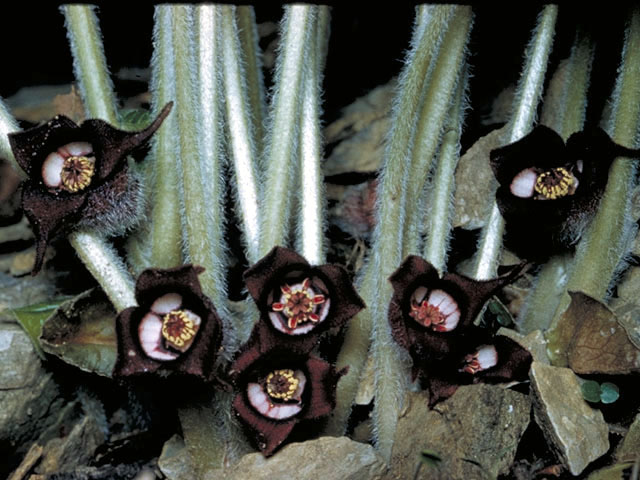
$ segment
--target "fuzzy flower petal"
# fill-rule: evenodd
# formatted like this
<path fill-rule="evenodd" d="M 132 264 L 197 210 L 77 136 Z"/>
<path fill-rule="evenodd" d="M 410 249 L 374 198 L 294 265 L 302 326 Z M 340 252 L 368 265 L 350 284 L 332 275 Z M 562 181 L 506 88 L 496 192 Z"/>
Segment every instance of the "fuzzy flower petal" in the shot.
<path fill-rule="evenodd" d="M 477 383 L 505 383 L 513 381 L 523 381 L 527 379 L 532 357 L 530 353 L 516 342 L 504 336 L 499 335 L 492 337 L 477 331 L 475 341 L 464 354 L 450 357 L 440 362 L 432 364 L 422 379 L 430 394 L 429 401 L 430 407 L 454 394 L 459 386 Z"/>
<path fill-rule="evenodd" d="M 617 156 L 640 157 L 640 150 L 633 150 L 616 144 L 602 129 L 596 128 L 574 133 L 565 144 L 559 134 L 546 126 L 537 126 L 531 133 L 516 142 L 493 150 L 490 155 L 491 166 L 499 185 L 496 194 L 497 204 L 506 222 L 506 246 L 523 258 L 542 261 L 550 255 L 571 247 L 577 242 L 584 228 L 595 212 L 607 183 L 610 165 Z"/>
<path fill-rule="evenodd" d="M 146 129 L 138 132 L 126 132 L 115 128 L 102 120 L 90 119 L 78 125 L 66 117 L 60 115 L 44 124 L 21 132 L 9 134 L 9 141 L 17 162 L 28 176 L 23 185 L 22 202 L 23 209 L 33 228 L 36 239 L 36 261 L 32 274 L 37 273 L 41 268 L 47 243 L 52 236 L 70 231 L 76 226 L 101 226 L 101 218 L 111 211 L 118 213 L 118 221 L 110 220 L 103 222 L 107 228 L 124 228 L 135 220 L 137 180 L 127 173 L 127 156 L 147 142 L 169 113 L 172 106 L 170 102 Z M 121 208 L 113 208 L 115 204 Z"/>
<path fill-rule="evenodd" d="M 319 421 L 330 414 L 335 407 L 336 399 L 336 384 L 346 370 L 336 371 L 334 367 L 319 358 L 293 352 L 283 344 L 277 345 L 265 352 L 261 352 L 257 345 L 251 343 L 238 357 L 231 367 L 231 373 L 237 392 L 233 402 L 233 408 L 236 415 L 242 423 L 248 435 L 265 456 L 270 456 L 287 440 L 299 423 L 304 422 L 304 429 L 295 429 L 305 437 L 320 427 Z"/>
<path fill-rule="evenodd" d="M 414 362 L 413 373 L 416 378 L 421 369 L 431 361 L 437 361 L 464 347 L 466 341 L 473 338 L 473 333 L 469 328 L 488 299 L 499 290 L 522 274 L 527 267 L 525 263 L 513 266 L 504 274 L 492 280 L 479 281 L 453 273 L 447 273 L 440 277 L 436 269 L 428 262 L 418 256 L 409 256 L 389 278 L 394 291 L 388 310 L 388 318 L 395 341 L 409 352 Z"/>
<path fill-rule="evenodd" d="M 163 376 L 171 374 L 197 377 L 206 381 L 213 380 L 215 363 L 222 339 L 222 324 L 211 301 L 203 293 L 197 276 L 205 270 L 198 266 L 187 265 L 169 269 L 147 269 L 139 275 L 136 285 L 136 299 L 139 306 L 125 309 L 117 316 L 116 329 L 118 341 L 118 356 L 113 376 L 128 377 L 156 373 Z"/>
<path fill-rule="evenodd" d="M 300 352 L 309 352 L 317 343 L 322 333 L 329 329 L 340 328 L 365 306 L 350 281 L 347 273 L 342 267 L 335 265 L 311 266 L 304 258 L 293 251 L 282 247 L 275 247 L 262 259 L 245 272 L 244 278 L 249 292 L 257 303 L 261 316 L 252 335 L 252 340 L 261 344 L 263 352 L 267 350 L 275 343 L 286 337 L 289 347 Z"/>

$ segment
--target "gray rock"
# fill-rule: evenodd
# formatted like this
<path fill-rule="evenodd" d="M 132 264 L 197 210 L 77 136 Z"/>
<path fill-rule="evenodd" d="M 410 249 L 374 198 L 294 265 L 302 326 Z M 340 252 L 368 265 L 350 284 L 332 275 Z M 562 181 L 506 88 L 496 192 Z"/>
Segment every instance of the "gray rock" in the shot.
<path fill-rule="evenodd" d="M 385 465 L 372 446 L 352 441 L 346 437 L 323 437 L 300 443 L 293 443 L 286 446 L 270 458 L 265 458 L 261 453 L 254 453 L 246 455 L 235 465 L 231 469 L 223 471 L 219 469 L 207 472 L 203 480 L 247 480 L 269 480 L 291 478 L 298 480 L 338 479 L 343 480 L 372 480 L 381 479 L 386 469 Z"/>
<path fill-rule="evenodd" d="M 68 435 L 62 438 L 56 438 L 51 440 L 45 445 L 41 462 L 36 468 L 36 473 L 41 474 L 48 474 L 73 471 L 76 467 L 88 464 L 94 454 L 96 448 L 105 441 L 105 436 L 98 423 L 93 416 L 85 416 L 81 421 L 77 423 Z"/>
<path fill-rule="evenodd" d="M 15 449 L 17 453 L 26 453 L 26 449 L 46 430 L 59 420 L 59 414 L 63 409 L 66 402 L 61 396 L 59 389 L 51 374 L 43 368 L 28 336 L 17 324 L 0 323 L 0 393 L 0 450 L 7 453 Z"/>
<path fill-rule="evenodd" d="M 195 471 L 190 456 L 182 438 L 178 435 L 173 435 L 164 445 L 161 454 L 158 460 L 158 466 L 162 473 L 166 476 L 168 480 L 190 480 L 196 477 Z"/>
<path fill-rule="evenodd" d="M 423 451 L 429 451 L 442 460 L 433 465 L 421 465 L 417 478 L 451 480 L 459 479 L 492 478 L 508 472 L 514 458 L 519 441 L 529 423 L 531 404 L 527 396 L 498 386 L 480 384 L 460 387 L 452 397 L 430 410 L 428 406 L 428 395 L 424 392 L 407 394 L 405 411 L 399 420 L 392 455 L 389 479 L 413 479 Z"/>
<path fill-rule="evenodd" d="M 573 475 L 579 475 L 591 462 L 607 452 L 609 446 L 607 426 L 600 411 L 590 408 L 583 398 L 578 380 L 574 373 L 569 368 L 560 368 L 533 362 L 530 372 L 530 377 L 533 389 L 534 411 L 536 421 L 543 431 L 550 444 L 554 447 L 560 458 Z"/>
<path fill-rule="evenodd" d="M 619 462 L 633 462 L 640 459 L 640 414 L 638 414 L 630 427 L 623 440 L 618 447 L 615 454 L 616 460 Z"/>

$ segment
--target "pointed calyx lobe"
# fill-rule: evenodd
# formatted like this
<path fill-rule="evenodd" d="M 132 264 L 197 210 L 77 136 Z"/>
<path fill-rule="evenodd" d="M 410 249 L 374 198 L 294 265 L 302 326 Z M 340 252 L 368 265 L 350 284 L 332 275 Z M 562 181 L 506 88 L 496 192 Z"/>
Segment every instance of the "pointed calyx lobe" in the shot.
<path fill-rule="evenodd" d="M 336 399 L 336 384 L 346 370 L 336 371 L 333 366 L 321 359 L 310 355 L 297 353 L 288 348 L 285 343 L 274 345 L 265 352 L 255 343 L 240 354 L 231 367 L 231 374 L 237 393 L 233 401 L 233 409 L 251 440 L 266 457 L 272 455 L 292 433 L 299 423 L 305 426 L 297 429 L 305 438 L 319 429 L 319 422 L 330 414 L 335 407 Z"/>
<path fill-rule="evenodd" d="M 611 164 L 617 156 L 637 158 L 640 154 L 640 150 L 633 150 L 616 144 L 602 129 L 594 128 L 575 133 L 565 143 L 558 133 L 545 126 L 537 126 L 526 136 L 516 142 L 493 150 L 490 155 L 491 166 L 499 185 L 496 194 L 497 204 L 506 222 L 507 231 L 505 239 L 506 246 L 523 258 L 542 261 L 550 255 L 571 247 L 577 242 L 583 229 L 595 212 L 607 182 Z"/>
<path fill-rule="evenodd" d="M 342 267 L 335 265 L 311 266 L 304 258 L 293 251 L 282 247 L 275 247 L 266 256 L 245 272 L 244 277 L 248 290 L 257 304 L 261 317 L 252 335 L 252 340 L 261 344 L 261 348 L 268 349 L 275 342 L 282 340 L 286 341 L 289 347 L 299 352 L 309 352 L 319 340 L 321 334 L 329 329 L 339 329 L 352 317 L 364 307 L 364 303 L 355 290 L 346 272 Z"/>
<path fill-rule="evenodd" d="M 431 381 L 445 382 L 450 396 L 461 382 L 473 383 L 475 378 L 491 377 L 489 373 L 478 374 L 482 371 L 498 373 L 502 361 L 510 361 L 508 356 L 501 355 L 503 339 L 498 341 L 485 329 L 473 325 L 475 319 L 491 296 L 506 285 L 516 280 L 527 268 L 528 264 L 522 263 L 509 268 L 506 273 L 494 279 L 479 281 L 453 273 L 446 273 L 442 277 L 430 263 L 417 256 L 409 256 L 390 277 L 393 288 L 393 295 L 387 312 L 393 336 L 396 342 L 408 351 L 413 361 L 413 378 L 420 378 L 425 388 L 431 389 Z M 501 345 L 496 355 L 494 350 L 482 348 L 497 344 Z M 434 401 L 445 397 L 444 390 L 433 396 Z M 512 343 L 527 356 L 529 352 Z"/>
<path fill-rule="evenodd" d="M 203 293 L 197 276 L 205 270 L 198 266 L 186 265 L 169 269 L 147 269 L 139 275 L 136 285 L 136 299 L 139 306 L 125 309 L 117 316 L 116 329 L 118 344 L 118 354 L 113 376 L 132 377 L 149 374 L 187 376 L 209 381 L 214 379 L 214 366 L 222 338 L 221 322 L 211 301 Z"/>
<path fill-rule="evenodd" d="M 47 243 L 53 235 L 70 232 L 76 226 L 100 227 L 102 217 L 120 213 L 121 222 L 135 222 L 135 187 L 127 169 L 127 156 L 147 142 L 170 112 L 173 103 L 169 103 L 146 129 L 138 132 L 128 132 L 117 129 L 102 120 L 90 119 L 78 125 L 65 116 L 59 115 L 44 124 L 21 132 L 9 134 L 10 145 L 17 162 L 28 176 L 23 185 L 22 196 L 22 207 L 36 235 L 36 263 L 33 270 L 34 275 L 41 268 Z M 114 206 L 114 202 L 124 206 L 119 213 Z"/>

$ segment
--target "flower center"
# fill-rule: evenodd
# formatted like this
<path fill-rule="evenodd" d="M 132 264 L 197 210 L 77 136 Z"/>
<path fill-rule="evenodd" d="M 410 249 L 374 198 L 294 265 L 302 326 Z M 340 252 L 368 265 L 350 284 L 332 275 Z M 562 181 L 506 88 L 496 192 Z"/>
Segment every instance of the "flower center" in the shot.
<path fill-rule="evenodd" d="M 537 177 L 534 190 L 545 198 L 553 200 L 573 193 L 571 188 L 575 181 L 573 175 L 566 169 L 562 167 L 558 167 L 542 173 Z"/>
<path fill-rule="evenodd" d="M 464 366 L 459 370 L 473 375 L 480 371 L 486 370 L 496 365 L 498 361 L 498 355 L 494 346 L 490 345 L 483 345 L 475 353 L 467 354 L 464 359 Z"/>
<path fill-rule="evenodd" d="M 280 287 L 282 294 L 280 301 L 272 304 L 272 311 L 277 312 L 282 312 L 288 319 L 288 327 L 293 330 L 298 324 L 310 321 L 316 323 L 321 319 L 314 310 L 316 306 L 325 302 L 325 295 L 316 294 L 310 287 L 310 281 L 307 277 L 298 287 L 292 287 L 286 284 Z"/>
<path fill-rule="evenodd" d="M 287 401 L 291 400 L 294 396 L 299 384 L 299 380 L 294 375 L 294 371 L 290 369 L 279 369 L 268 374 L 266 381 L 266 388 L 269 396 L 274 399 Z"/>
<path fill-rule="evenodd" d="M 95 171 L 94 163 L 85 156 L 71 156 L 65 159 L 62 170 L 60 174 L 61 184 L 62 188 L 72 193 L 80 191 L 86 188 L 90 183 Z"/>
<path fill-rule="evenodd" d="M 409 315 L 422 325 L 426 327 L 434 326 L 442 324 L 447 320 L 447 316 L 443 314 L 437 306 L 429 304 L 427 300 L 423 300 L 419 305 L 412 302 Z"/>
<path fill-rule="evenodd" d="M 170 345 L 179 349 L 185 346 L 185 343 L 191 340 L 194 336 L 196 332 L 193 321 L 189 319 L 186 313 L 181 310 L 174 310 L 163 317 L 162 328 L 162 335 Z"/>

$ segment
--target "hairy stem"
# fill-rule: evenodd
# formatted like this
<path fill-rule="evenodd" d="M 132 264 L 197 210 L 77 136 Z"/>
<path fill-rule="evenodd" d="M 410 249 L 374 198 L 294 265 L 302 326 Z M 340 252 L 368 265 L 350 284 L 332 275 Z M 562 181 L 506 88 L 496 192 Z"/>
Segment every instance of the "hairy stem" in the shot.
<path fill-rule="evenodd" d="M 322 141 L 320 129 L 320 106 L 322 75 L 329 34 L 329 6 L 319 6 L 317 17 L 313 30 L 312 44 L 306 56 L 302 95 L 302 114 L 300 132 L 300 172 L 299 205 L 297 222 L 297 250 L 312 264 L 323 264 L 325 259 L 324 225 L 325 219 L 324 186 L 321 168 L 322 150 Z"/>
<path fill-rule="evenodd" d="M 465 60 L 466 45 L 471 27 L 471 15 L 463 15 L 457 14 L 452 17 L 447 31 L 441 41 L 440 51 L 445 53 L 438 56 L 434 51 L 432 59 L 432 65 L 429 70 L 430 79 L 424 88 L 424 100 L 416 133 L 415 146 L 412 153 L 411 172 L 407 186 L 407 217 L 404 224 L 404 242 L 403 257 L 412 254 L 419 254 L 421 217 L 425 217 L 425 213 L 419 206 L 418 199 L 422 192 L 441 138 L 443 128 L 455 91 Z M 429 217 L 435 216 L 430 212 Z"/>
<path fill-rule="evenodd" d="M 95 11 L 96 7 L 88 5 L 63 5 L 61 9 L 65 17 L 65 21 L 73 59 L 74 72 L 85 107 L 86 115 L 93 118 L 100 118 L 114 125 L 118 123 L 116 111 L 116 101 L 104 54 L 100 29 Z"/>
<path fill-rule="evenodd" d="M 556 5 L 546 5 L 541 13 L 535 33 L 525 55 L 525 66 L 518 87 L 509 132 L 506 138 L 506 143 L 513 143 L 526 135 L 531 129 L 535 120 L 537 108 L 543 87 L 548 60 L 553 41 L 555 25 L 558 10 Z M 487 224 L 483 230 L 477 252 L 472 276 L 478 280 L 489 279 L 495 275 L 500 258 L 502 247 L 502 239 L 504 232 L 504 221 L 494 201 Z"/>
<path fill-rule="evenodd" d="M 241 48 L 243 52 L 245 74 L 248 96 L 249 111 L 251 112 L 252 128 L 257 155 L 262 155 L 264 135 L 263 123 L 266 116 L 266 105 L 261 53 L 258 43 L 259 37 L 256 24 L 254 8 L 248 5 L 240 5 L 235 8 L 237 27 Z"/>
<path fill-rule="evenodd" d="M 155 267 L 168 268 L 182 264 L 182 229 L 180 215 L 180 208 L 178 188 L 178 170 L 176 162 L 178 128 L 175 115 L 170 115 L 152 138 L 151 160 L 153 160 L 153 173 L 149 175 L 148 182 L 153 187 L 150 193 L 151 205 L 151 247 L 150 264 Z M 155 6 L 153 35 L 154 41 L 154 50 L 151 61 L 152 69 L 151 85 L 152 99 L 152 109 L 155 113 L 168 102 L 175 99 L 175 72 L 172 53 L 172 29 L 171 8 L 166 5 Z"/>
<path fill-rule="evenodd" d="M 541 117 L 541 122 L 560 133 L 565 141 L 573 133 L 581 129 L 585 119 L 587 103 L 587 93 L 594 50 L 594 45 L 590 38 L 578 32 L 569 58 L 564 66 L 564 71 L 560 73 L 562 80 L 560 87 L 561 95 L 558 102 L 553 105 L 544 104 Z M 546 330 L 551 323 L 555 312 L 563 297 L 563 293 L 573 262 L 573 257 L 569 253 L 552 257 L 540 270 L 534 288 L 529 295 L 518 320 L 518 330 L 526 334 L 537 329 Z"/>
<path fill-rule="evenodd" d="M 263 208 L 261 229 L 260 256 L 264 255 L 276 245 L 285 245 L 290 221 L 290 192 L 292 185 L 292 173 L 295 169 L 299 136 L 299 115 L 305 58 L 309 53 L 312 37 L 314 19 L 318 6 L 298 5 L 285 5 L 285 13 L 281 25 L 281 44 L 276 64 L 276 76 L 273 99 L 271 107 L 268 144 L 265 150 L 267 160 L 264 165 L 266 170 L 262 199 Z"/>
<path fill-rule="evenodd" d="M 427 234 L 424 252 L 424 257 L 441 273 L 445 270 L 449 235 L 451 227 L 451 218 L 453 211 L 453 194 L 455 187 L 455 170 L 458 163 L 460 151 L 460 139 L 464 118 L 464 110 L 468 76 L 466 69 L 461 72 L 453 102 L 450 106 L 447 120 L 440 148 L 440 154 L 428 198 L 429 212 L 427 216 L 426 229 Z"/>
<path fill-rule="evenodd" d="M 137 304 L 134 295 L 134 283 L 123 262 L 113 247 L 100 235 L 93 231 L 75 231 L 68 236 L 69 241 L 86 267 L 99 284 L 118 312 Z"/>
<path fill-rule="evenodd" d="M 632 222 L 630 216 L 630 202 L 636 167 L 634 162 L 627 158 L 617 158 L 610 167 L 608 183 L 596 215 L 579 244 L 576 253 L 574 268 L 567 284 L 567 290 L 581 291 L 597 299 L 604 300 L 617 267 L 626 252 L 628 232 Z M 640 74 L 640 10 L 636 7 L 633 11 L 627 28 L 625 42 L 623 49 L 620 72 L 611 98 L 612 112 L 607 127 L 608 132 L 616 143 L 632 148 L 638 148 L 637 133 L 640 123 L 640 99 L 637 80 Z M 553 329 L 548 336 L 548 352 L 553 362 L 559 365 L 566 364 L 564 346 L 558 340 Z M 557 309 L 552 325 L 556 326 L 559 319 L 570 303 L 566 294 Z"/>
<path fill-rule="evenodd" d="M 238 30 L 235 19 L 235 7 L 227 5 L 218 7 L 221 13 L 223 73 L 227 124 L 229 135 L 229 153 L 234 167 L 235 179 L 234 183 L 241 222 L 246 244 L 247 257 L 252 264 L 259 259 L 260 228 L 258 206 L 258 179 L 256 169 L 256 154 L 255 150 L 253 126 L 251 118 L 250 103 L 246 101 L 249 95 L 241 56 L 242 52 L 238 36 Z"/>
<path fill-rule="evenodd" d="M 19 131 L 20 129 L 18 123 L 13 116 L 12 116 L 4 102 L 0 100 L 0 157 L 6 159 L 12 166 L 22 179 L 26 178 L 26 174 L 18 164 L 16 161 L 9 143 L 8 134 Z"/>

